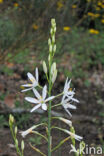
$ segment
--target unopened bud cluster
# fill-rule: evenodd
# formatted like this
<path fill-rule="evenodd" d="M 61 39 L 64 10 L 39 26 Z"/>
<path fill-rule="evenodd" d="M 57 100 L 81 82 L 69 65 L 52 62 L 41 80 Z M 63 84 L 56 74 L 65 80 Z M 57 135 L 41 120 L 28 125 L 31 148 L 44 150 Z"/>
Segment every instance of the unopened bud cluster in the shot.
<path fill-rule="evenodd" d="M 51 80 L 52 84 L 54 83 L 57 77 L 57 72 L 56 65 L 55 61 L 52 65 L 51 62 L 51 60 L 53 57 L 56 51 L 55 37 L 56 29 L 56 24 L 55 19 L 52 19 L 51 22 L 51 27 L 50 32 L 51 38 L 48 39 L 49 50 L 49 54 L 48 58 L 49 66 L 51 66 L 51 74 L 50 72 L 51 76 Z M 46 75 L 47 75 L 48 70 L 47 67 L 46 63 L 47 62 L 43 61 L 43 70 Z"/>

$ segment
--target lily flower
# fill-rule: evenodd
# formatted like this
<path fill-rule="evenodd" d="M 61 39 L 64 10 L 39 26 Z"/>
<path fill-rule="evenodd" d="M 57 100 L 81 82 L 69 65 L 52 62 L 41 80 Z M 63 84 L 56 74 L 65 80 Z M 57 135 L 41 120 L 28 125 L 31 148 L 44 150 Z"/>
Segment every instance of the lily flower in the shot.
<path fill-rule="evenodd" d="M 32 89 L 37 86 L 38 86 L 38 68 L 36 68 L 35 73 L 36 78 L 30 73 L 28 72 L 27 74 L 28 78 L 31 82 L 31 84 L 25 84 L 21 86 L 26 87 L 28 88 L 21 91 L 24 92 Z"/>
<path fill-rule="evenodd" d="M 42 92 L 42 96 L 40 95 L 38 91 L 34 88 L 33 87 L 33 91 L 35 95 L 37 98 L 38 99 L 35 98 L 27 97 L 24 99 L 31 103 L 37 104 L 38 105 L 34 106 L 32 110 L 30 111 L 32 112 L 39 108 L 39 107 L 43 107 L 42 108 L 45 112 L 47 109 L 46 101 L 47 102 L 53 99 L 54 99 L 55 96 L 48 97 L 46 100 L 47 92 L 47 88 L 46 84 L 43 88 Z"/>
<path fill-rule="evenodd" d="M 73 98 L 74 94 L 75 94 L 74 90 L 71 90 L 70 86 L 71 80 L 70 78 L 69 82 L 67 77 L 64 87 L 63 94 L 63 99 L 67 98 L 66 97 L 70 100 L 74 101 L 78 103 L 79 101 L 77 99 Z"/>
<path fill-rule="evenodd" d="M 76 106 L 69 103 L 69 99 L 63 99 L 63 97 L 61 103 L 67 113 L 71 116 L 72 116 L 72 115 L 68 109 L 76 109 L 77 107 Z"/>
<path fill-rule="evenodd" d="M 80 141 L 84 138 L 71 132 L 65 129 L 64 132 L 68 134 L 73 138 L 79 141 Z"/>
<path fill-rule="evenodd" d="M 63 95 L 64 93 L 63 98 L 68 97 L 69 99 L 69 97 L 74 95 L 76 93 L 70 89 L 71 78 L 68 82 L 68 78 L 67 78 L 64 86 Z"/>

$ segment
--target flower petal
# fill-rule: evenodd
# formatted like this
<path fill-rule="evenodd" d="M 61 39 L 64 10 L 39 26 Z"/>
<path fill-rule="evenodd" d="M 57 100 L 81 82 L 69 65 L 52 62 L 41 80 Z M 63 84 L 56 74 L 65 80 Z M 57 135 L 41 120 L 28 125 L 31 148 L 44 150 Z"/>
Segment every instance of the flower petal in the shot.
<path fill-rule="evenodd" d="M 38 68 L 37 67 L 35 71 L 36 79 L 37 83 L 39 81 L 38 78 L 39 80 L 38 75 Z"/>
<path fill-rule="evenodd" d="M 32 87 L 32 84 L 25 84 L 23 85 L 20 86 L 27 87 Z"/>
<path fill-rule="evenodd" d="M 48 98 L 44 101 L 47 102 L 55 98 L 55 96 L 52 96 Z"/>
<path fill-rule="evenodd" d="M 64 107 L 65 110 L 69 115 L 70 116 L 72 117 L 72 115 L 69 110 Z"/>
<path fill-rule="evenodd" d="M 31 112 L 32 112 L 39 108 L 41 105 L 42 104 L 39 104 L 35 106 L 31 109 L 30 113 Z"/>
<path fill-rule="evenodd" d="M 77 108 L 75 105 L 69 104 L 67 102 L 66 107 L 66 108 L 75 109 Z"/>
<path fill-rule="evenodd" d="M 42 105 L 42 109 L 46 111 L 47 110 L 47 106 L 44 102 Z"/>
<path fill-rule="evenodd" d="M 31 82 L 34 83 L 34 81 L 36 81 L 32 74 L 28 72 L 27 75 Z"/>
<path fill-rule="evenodd" d="M 43 89 L 42 93 L 43 101 L 46 97 L 47 93 L 47 86 L 45 85 Z"/>
<path fill-rule="evenodd" d="M 37 99 L 29 97 L 25 97 L 25 100 L 29 102 L 37 104 L 38 103 L 40 102 L 37 100 Z"/>
<path fill-rule="evenodd" d="M 35 95 L 39 100 L 41 97 L 38 91 L 34 88 L 33 87 L 33 91 Z"/>
<path fill-rule="evenodd" d="M 33 88 L 27 88 L 29 89 L 25 89 L 20 92 L 25 92 L 32 89 Z"/>
<path fill-rule="evenodd" d="M 79 100 L 78 100 L 74 98 L 70 99 L 75 102 L 79 103 Z"/>

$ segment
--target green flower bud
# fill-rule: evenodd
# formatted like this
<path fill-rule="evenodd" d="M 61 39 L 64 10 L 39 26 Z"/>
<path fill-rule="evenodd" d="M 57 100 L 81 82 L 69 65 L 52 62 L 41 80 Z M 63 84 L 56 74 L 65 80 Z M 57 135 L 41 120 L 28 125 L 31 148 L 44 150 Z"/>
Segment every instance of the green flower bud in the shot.
<path fill-rule="evenodd" d="M 46 63 L 47 62 L 43 61 L 43 70 L 46 74 L 47 72 L 47 68 Z"/>
<path fill-rule="evenodd" d="M 16 136 L 17 132 L 18 129 L 16 125 L 15 130 L 15 134 Z"/>
<path fill-rule="evenodd" d="M 52 83 L 54 83 L 57 77 L 57 69 L 56 69 L 53 74 L 52 79 Z"/>
<path fill-rule="evenodd" d="M 15 143 L 18 148 L 18 140 L 16 138 Z"/>
<path fill-rule="evenodd" d="M 48 45 L 51 45 L 51 39 L 49 37 L 48 41 Z"/>
<path fill-rule="evenodd" d="M 55 43 L 55 35 L 52 35 L 52 42 Z"/>
<path fill-rule="evenodd" d="M 53 76 L 53 74 L 56 69 L 56 62 L 54 62 L 51 67 L 51 73 Z"/>
<path fill-rule="evenodd" d="M 55 34 L 56 32 L 56 25 L 53 30 L 54 32 Z"/>
<path fill-rule="evenodd" d="M 49 45 L 49 51 L 51 54 L 52 50 L 52 45 Z"/>
<path fill-rule="evenodd" d="M 53 48 L 53 51 L 55 54 L 56 50 L 56 43 Z"/>
<path fill-rule="evenodd" d="M 14 122 L 14 118 L 10 113 L 9 120 L 9 124 L 12 124 Z"/>
<path fill-rule="evenodd" d="M 24 149 L 24 141 L 22 139 L 21 144 L 21 148 L 23 152 Z"/>

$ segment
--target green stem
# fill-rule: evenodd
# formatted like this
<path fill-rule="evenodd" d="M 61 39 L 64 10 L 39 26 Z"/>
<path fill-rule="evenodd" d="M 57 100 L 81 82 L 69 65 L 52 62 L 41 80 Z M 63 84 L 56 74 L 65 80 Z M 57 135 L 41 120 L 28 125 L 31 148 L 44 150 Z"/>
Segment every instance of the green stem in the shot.
<path fill-rule="evenodd" d="M 51 101 L 49 101 L 49 105 L 48 114 L 48 156 L 51 156 Z M 49 98 L 51 95 L 51 73 L 49 76 Z M 50 73 L 50 69 L 49 67 L 49 71 Z M 51 63 L 50 66 L 51 68 Z"/>
<path fill-rule="evenodd" d="M 59 104 L 57 104 L 51 107 L 52 108 L 62 105 L 60 102 Z"/>

